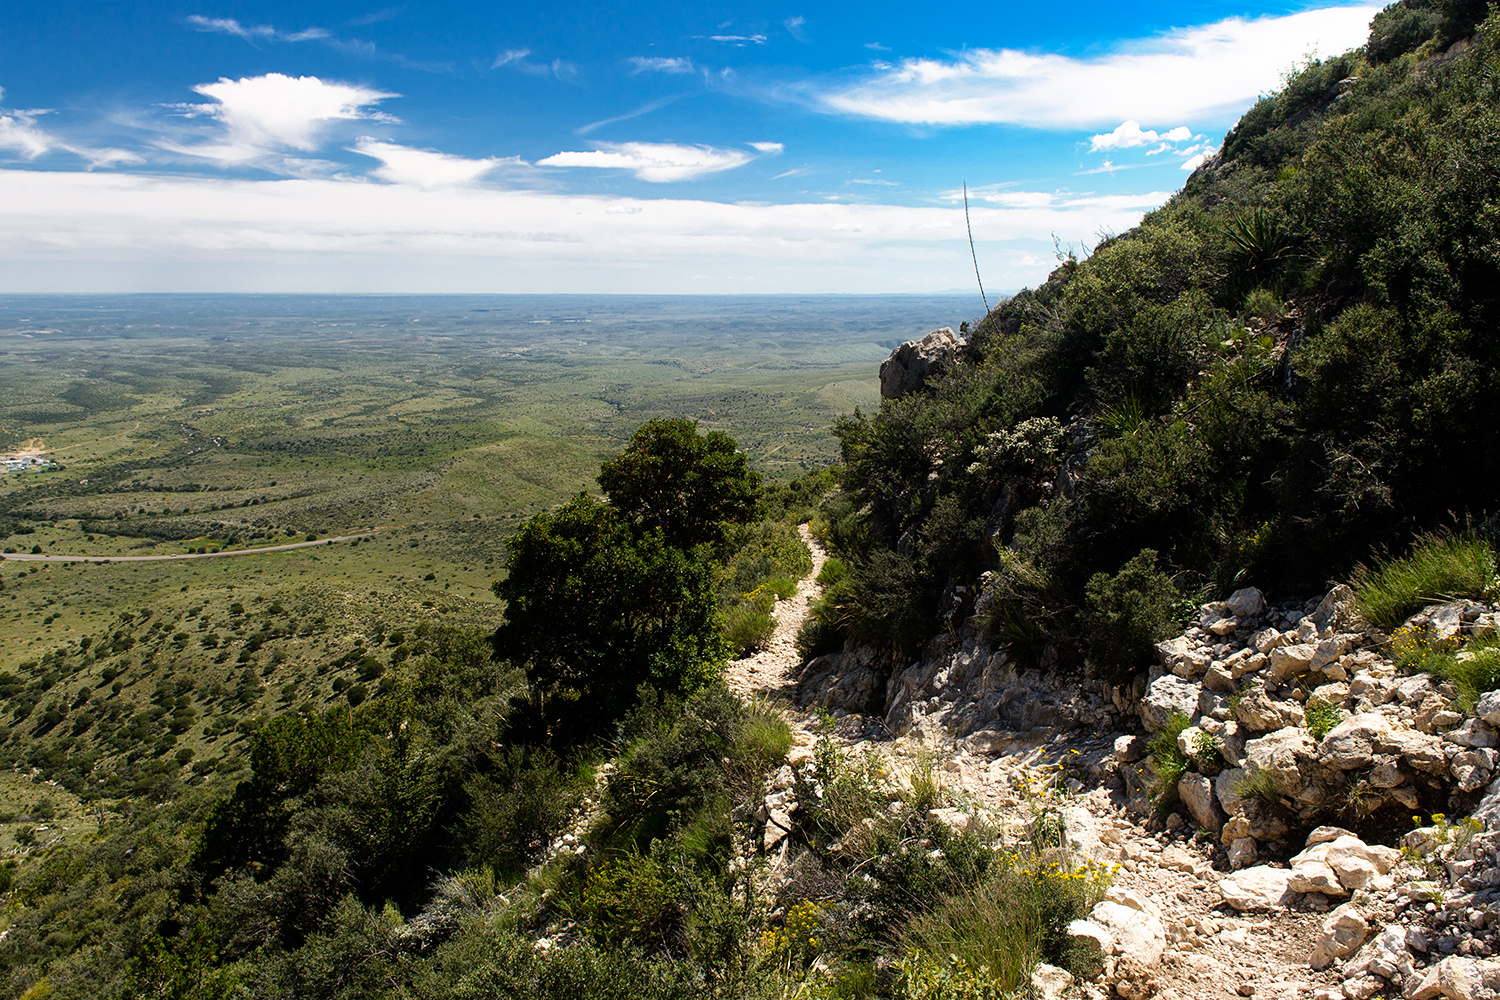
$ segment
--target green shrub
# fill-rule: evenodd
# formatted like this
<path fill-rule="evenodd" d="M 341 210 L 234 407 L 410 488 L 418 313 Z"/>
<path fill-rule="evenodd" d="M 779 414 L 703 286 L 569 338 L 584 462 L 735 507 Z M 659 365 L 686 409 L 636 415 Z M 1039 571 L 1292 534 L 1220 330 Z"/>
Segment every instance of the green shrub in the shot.
<path fill-rule="evenodd" d="M 544 748 L 506 747 L 490 752 L 485 768 L 466 783 L 464 790 L 469 806 L 460 823 L 460 836 L 473 863 L 491 867 L 500 876 L 518 877 L 570 816 L 581 794 L 554 754 Z"/>
<path fill-rule="evenodd" d="M 1081 960 L 1065 930 L 1071 921 L 1085 916 L 1102 897 L 1112 879 L 1112 870 L 1095 862 L 1075 860 L 1065 851 L 1036 854 L 1002 855 L 983 880 L 970 891 L 950 895 L 932 909 L 913 918 L 900 933 L 900 940 L 910 953 L 945 957 L 939 962 L 962 983 L 986 983 L 1001 994 L 1012 994 L 1027 987 L 1032 969 L 1042 960 L 1079 973 L 1093 972 L 1080 966 Z M 986 992 L 959 995 L 990 996 Z M 951 995 L 938 992 L 929 996 Z"/>
<path fill-rule="evenodd" d="M 829 587 L 822 596 L 811 604 L 808 615 L 799 629 L 796 641 L 799 655 L 804 662 L 818 656 L 839 651 L 843 646 L 848 633 L 849 613 L 846 607 L 847 597 L 847 581 L 842 581 Z"/>
<path fill-rule="evenodd" d="M 1084 626 L 1089 656 L 1096 669 L 1108 677 L 1128 677 L 1149 662 L 1153 654 L 1153 644 L 1169 637 L 1179 625 L 1176 615 L 1182 595 L 1168 575 L 1157 569 L 1157 552 L 1144 548 L 1113 576 L 1098 572 L 1089 580 L 1085 590 Z"/>
<path fill-rule="evenodd" d="M 1483 599 L 1496 592 L 1495 551 L 1488 541 L 1473 535 L 1436 533 L 1419 536 L 1406 557 L 1381 559 L 1374 568 L 1357 566 L 1350 582 L 1357 595 L 1360 613 L 1370 622 L 1388 630 L 1393 629 L 1427 604 L 1462 598 Z"/>
<path fill-rule="evenodd" d="M 1339 706 L 1315 698 L 1308 702 L 1304 710 L 1304 726 L 1315 741 L 1320 741 L 1343 721 L 1345 713 Z"/>
<path fill-rule="evenodd" d="M 816 583 L 821 586 L 826 587 L 832 586 L 846 579 L 848 574 L 847 564 L 841 559 L 835 556 L 829 556 L 825 561 L 816 578 Z"/>
<path fill-rule="evenodd" d="M 762 649 L 775 632 L 776 620 L 770 613 L 751 603 L 743 603 L 725 611 L 725 635 L 736 656 L 743 656 Z"/>

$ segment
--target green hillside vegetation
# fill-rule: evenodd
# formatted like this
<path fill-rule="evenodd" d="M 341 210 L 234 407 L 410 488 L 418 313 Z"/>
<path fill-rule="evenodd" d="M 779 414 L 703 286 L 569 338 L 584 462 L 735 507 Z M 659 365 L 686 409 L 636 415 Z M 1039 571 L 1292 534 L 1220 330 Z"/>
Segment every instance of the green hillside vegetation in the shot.
<path fill-rule="evenodd" d="M 893 781 L 882 758 L 847 756 L 826 734 L 796 792 L 807 805 L 805 872 L 775 900 L 758 894 L 766 858 L 743 850 L 758 827 L 752 807 L 792 746 L 792 732 L 773 706 L 744 703 L 717 678 L 731 646 L 719 613 L 749 593 L 793 586 L 812 566 L 793 529 L 829 486 L 826 474 L 766 489 L 727 436 L 678 420 L 648 422 L 600 473 L 605 499 L 585 495 L 527 520 L 512 540 L 505 621 L 492 632 L 423 623 L 362 638 L 341 658 L 369 680 L 257 719 L 245 715 L 259 700 L 255 652 L 300 633 L 284 609 L 227 608 L 229 638 L 206 624 L 197 647 L 254 646 L 237 689 L 196 690 L 213 667 L 177 659 L 195 637 L 163 636 L 146 612 L 126 617 L 109 644 L 138 652 L 156 685 L 151 708 L 131 713 L 122 680 L 62 700 L 83 664 L 51 656 L 39 686 L 3 675 L 18 720 L 44 711 L 27 745 L 68 764 L 49 793 L 16 775 L 27 813 L 12 816 L 20 855 L 0 871 L 8 896 L 0 972 L 7 995 L 31 997 L 442 997 L 477 995 L 584 998 L 778 997 L 796 989 L 831 998 L 983 982 L 1014 991 L 1036 961 L 1074 962 L 1062 928 L 1098 900 L 1110 876 L 1101 866 L 1075 864 L 1056 841 L 1055 815 L 1003 854 L 983 826 L 958 835 L 928 813 L 948 801 L 932 757 L 911 762 Z M 175 737 L 195 729 L 198 704 L 211 704 L 216 735 L 238 701 L 243 750 L 196 765 Z M 313 678 L 297 678 L 287 692 L 322 691 Z M 118 770 L 135 784 L 112 787 L 98 777 Z M 824 954 L 837 956 L 831 976 L 812 971 Z"/>
<path fill-rule="evenodd" d="M 951 589 L 994 569 L 988 629 L 1027 663 L 1054 662 L 1124 680 L 1150 663 L 1150 642 L 1165 637 L 1197 601 L 1252 583 L 1273 594 L 1312 593 L 1384 549 L 1401 552 L 1417 532 L 1475 526 L 1490 532 L 1500 471 L 1500 268 L 1500 26 L 1483 2 L 1396 3 L 1376 18 L 1368 49 L 1308 63 L 1252 108 L 1178 195 L 1129 232 L 1105 241 L 1086 259 L 1065 259 L 1045 284 L 1004 301 L 975 328 L 968 360 L 921 392 L 839 420 L 844 490 L 826 509 L 823 529 L 849 569 L 803 640 L 808 652 L 825 651 L 846 637 L 906 652 L 973 608 Z"/>

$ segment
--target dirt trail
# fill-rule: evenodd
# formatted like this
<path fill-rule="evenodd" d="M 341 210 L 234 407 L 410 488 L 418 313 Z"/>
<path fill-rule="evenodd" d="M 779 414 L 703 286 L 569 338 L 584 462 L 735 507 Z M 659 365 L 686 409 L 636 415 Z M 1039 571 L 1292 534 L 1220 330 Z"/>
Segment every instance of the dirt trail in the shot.
<path fill-rule="evenodd" d="M 1306 963 L 1320 914 L 1279 909 L 1273 913 L 1237 914 L 1223 908 L 1215 883 L 1225 874 L 1212 869 L 1206 846 L 1179 835 L 1152 832 L 1126 816 L 1101 788 L 1085 794 L 1081 788 L 1058 804 L 1086 809 L 1094 838 L 1122 863 L 1114 885 L 1141 895 L 1159 905 L 1170 945 L 1147 982 L 1125 984 L 1116 994 L 1139 1000 L 1342 1000 L 1332 974 L 1312 974 Z M 966 810 L 984 813 L 1004 829 L 1020 826 L 1033 806 L 1023 788 L 1024 778 L 1045 775 L 1048 763 L 1066 752 L 1066 739 L 1050 733 L 1034 741 L 1022 733 L 1006 753 L 970 753 L 954 745 L 929 747 L 938 754 L 941 777 L 951 799 Z M 796 595 L 776 606 L 777 629 L 764 650 L 729 665 L 727 679 L 731 688 L 745 698 L 768 695 L 785 703 L 797 746 L 791 757 L 805 759 L 815 738 L 818 717 L 796 707 L 796 674 L 801 664 L 795 636 L 823 589 L 813 581 L 829 556 L 805 525 L 799 529 L 812 554 L 815 568 Z M 920 741 L 920 736 L 871 743 L 855 734 L 884 728 L 875 719 L 836 734 L 847 746 L 875 748 L 898 768 Z M 1112 994 L 1099 984 L 1080 984 L 1071 995 L 1086 1000 L 1104 1000 Z"/>
<path fill-rule="evenodd" d="M 822 594 L 822 588 L 815 581 L 829 555 L 805 523 L 798 529 L 812 556 L 814 568 L 792 597 L 777 604 L 774 613 L 777 623 L 774 634 L 764 649 L 750 657 L 733 662 L 729 665 L 726 679 L 731 689 L 745 698 L 768 694 L 791 702 L 796 685 L 792 678 L 801 662 L 796 645 L 797 633 L 810 612 L 811 605 Z"/>
<path fill-rule="evenodd" d="M 1 560 L 59 563 L 82 562 L 98 563 L 121 562 L 136 562 L 220 558 L 256 555 L 326 545 L 374 536 L 374 530 L 316 540 L 252 548 L 201 553 L 181 553 L 139 556 L 118 555 L 106 556 L 11 553 L 0 554 Z"/>

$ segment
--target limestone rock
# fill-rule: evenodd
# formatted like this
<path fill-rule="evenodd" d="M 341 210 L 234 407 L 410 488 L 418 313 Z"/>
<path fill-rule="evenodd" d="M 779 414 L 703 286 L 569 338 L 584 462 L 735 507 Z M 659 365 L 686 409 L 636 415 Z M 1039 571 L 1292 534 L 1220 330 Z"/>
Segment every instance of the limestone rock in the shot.
<path fill-rule="evenodd" d="M 1247 777 L 1247 772 L 1242 768 L 1227 768 L 1214 778 L 1214 789 L 1217 800 L 1225 813 L 1232 815 L 1240 811 L 1242 798 L 1237 789 Z"/>
<path fill-rule="evenodd" d="M 1346 957 L 1357 951 L 1363 944 L 1369 932 L 1369 925 L 1364 915 L 1350 903 L 1345 903 L 1332 911 L 1321 923 L 1311 963 L 1312 969 L 1319 970 L 1329 967 L 1335 959 Z"/>
<path fill-rule="evenodd" d="M 1437 1000 L 1440 996 L 1452 1000 L 1480 1000 L 1494 995 L 1496 986 L 1500 984 L 1500 964 L 1451 955 L 1427 969 L 1406 994 L 1412 1000 Z"/>
<path fill-rule="evenodd" d="M 1374 762 L 1376 753 L 1393 744 L 1395 738 L 1392 724 L 1387 717 L 1378 713 L 1361 713 L 1344 720 L 1324 737 L 1318 748 L 1319 759 L 1326 765 L 1337 770 L 1349 770 L 1368 766 Z"/>
<path fill-rule="evenodd" d="M 1481 697 L 1475 709 L 1475 715 L 1483 721 L 1493 727 L 1500 727 L 1500 691 L 1491 691 Z"/>
<path fill-rule="evenodd" d="M 894 350 L 880 368 L 880 391 L 883 399 L 896 399 L 924 388 L 928 380 L 950 368 L 965 348 L 965 342 L 958 337 L 951 328 L 944 327 L 929 333 L 919 341 L 909 341 Z"/>
<path fill-rule="evenodd" d="M 1259 616 L 1264 612 L 1266 606 L 1263 594 L 1257 588 L 1247 587 L 1233 592 L 1225 602 L 1230 614 L 1241 619 Z"/>
<path fill-rule="evenodd" d="M 1327 630 L 1336 631 L 1350 630 L 1358 624 L 1357 603 L 1356 595 L 1350 587 L 1344 584 L 1340 584 L 1332 589 L 1323 599 L 1310 617 L 1317 628 L 1321 631 Z"/>
<path fill-rule="evenodd" d="M 1092 920 L 1079 918 L 1071 921 L 1066 930 L 1071 940 L 1082 949 L 1089 959 L 1083 964 L 1096 967 L 1113 953 L 1114 939 L 1110 931 Z"/>
<path fill-rule="evenodd" d="M 1285 728 L 1248 742 L 1246 746 L 1246 770 L 1252 774 L 1267 773 L 1281 794 L 1293 796 L 1306 784 L 1306 765 L 1316 758 L 1316 749 L 1309 734 L 1302 729 Z"/>
<path fill-rule="evenodd" d="M 1108 931 L 1113 941 L 1113 953 L 1123 959 L 1130 959 L 1148 967 L 1158 964 L 1167 945 L 1165 925 L 1157 908 L 1134 893 L 1113 891 L 1092 909 L 1087 919 Z"/>
<path fill-rule="evenodd" d="M 1227 878 L 1221 879 L 1217 886 L 1226 904 L 1239 911 L 1265 910 L 1287 904 L 1294 894 L 1290 886 L 1292 875 L 1291 870 L 1261 866 L 1243 869 Z"/>
<path fill-rule="evenodd" d="M 1277 681 L 1283 681 L 1307 672 L 1310 668 L 1317 649 L 1313 643 L 1298 643 L 1274 648 L 1270 654 L 1270 673 Z"/>
<path fill-rule="evenodd" d="M 1042 961 L 1034 967 L 1030 977 L 1033 995 L 1039 1000 L 1061 1000 L 1073 985 L 1075 979 L 1070 972 Z"/>
<path fill-rule="evenodd" d="M 1354 833 L 1346 829 L 1330 825 L 1324 825 L 1315 829 L 1308 834 L 1304 847 L 1309 848 L 1324 843 L 1335 841 L 1342 837 L 1356 837 Z"/>
<path fill-rule="evenodd" d="M 1196 713 L 1200 685 L 1172 674 L 1165 674 L 1150 682 L 1141 700 L 1140 715 L 1147 729 L 1153 732 L 1160 731 L 1177 711 L 1190 716 Z"/>
<path fill-rule="evenodd" d="M 1223 825 L 1224 817 L 1216 804 L 1213 783 L 1208 777 L 1197 773 L 1184 774 L 1178 784 L 1178 795 L 1191 814 L 1199 829 L 1209 830 L 1217 834 Z"/>
<path fill-rule="evenodd" d="M 1303 712 L 1301 706 L 1293 702 L 1285 702 L 1272 698 L 1263 688 L 1251 691 L 1240 699 L 1236 709 L 1236 719 L 1253 732 L 1266 732 L 1303 724 Z"/>

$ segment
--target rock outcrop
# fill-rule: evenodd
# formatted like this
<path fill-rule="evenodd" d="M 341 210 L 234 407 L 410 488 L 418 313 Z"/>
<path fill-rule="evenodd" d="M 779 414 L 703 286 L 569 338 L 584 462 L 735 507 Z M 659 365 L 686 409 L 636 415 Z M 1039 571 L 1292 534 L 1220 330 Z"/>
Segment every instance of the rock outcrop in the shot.
<path fill-rule="evenodd" d="M 880 368 L 881 397 L 885 399 L 897 399 L 910 393 L 922 390 L 930 378 L 947 370 L 966 351 L 966 343 L 950 328 L 945 327 L 933 331 L 919 340 L 909 341 L 894 350 Z"/>

